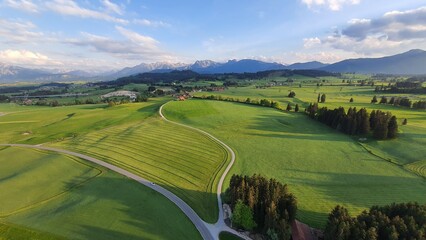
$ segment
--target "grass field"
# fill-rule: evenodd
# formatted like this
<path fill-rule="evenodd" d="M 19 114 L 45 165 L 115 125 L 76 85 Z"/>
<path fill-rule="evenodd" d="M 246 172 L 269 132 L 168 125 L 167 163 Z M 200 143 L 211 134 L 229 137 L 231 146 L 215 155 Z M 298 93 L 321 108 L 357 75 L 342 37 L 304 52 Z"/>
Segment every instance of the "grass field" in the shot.
<path fill-rule="evenodd" d="M 404 94 L 374 93 L 374 87 L 368 86 L 361 87 L 344 85 L 334 86 L 329 85 L 318 87 L 312 84 L 302 84 L 301 89 L 296 82 L 293 87 L 287 86 L 274 87 L 263 89 L 257 89 L 253 86 L 238 88 L 230 88 L 223 92 L 212 94 L 219 94 L 225 97 L 228 96 L 245 100 L 248 96 L 252 99 L 260 99 L 265 98 L 279 101 L 284 108 L 289 102 L 293 107 L 296 103 L 300 106 L 302 111 L 311 102 L 316 102 L 319 93 L 327 95 L 326 103 L 319 103 L 320 107 L 324 106 L 333 109 L 342 106 L 347 110 L 350 106 L 359 109 L 365 107 L 370 111 L 379 109 L 385 111 L 389 111 L 398 118 L 400 124 L 399 129 L 401 133 L 397 139 L 390 141 L 368 141 L 366 144 L 371 151 L 387 160 L 403 165 L 418 162 L 417 164 L 422 164 L 425 169 L 426 152 L 425 148 L 426 144 L 426 111 L 422 110 L 408 109 L 409 108 L 380 104 L 370 104 L 371 100 L 375 94 L 379 98 L 383 95 L 389 97 L 409 97 L 412 101 L 425 100 L 425 95 L 414 94 L 408 95 Z M 296 91 L 296 98 L 291 98 L 287 97 L 289 90 Z M 408 125 L 402 127 L 401 123 L 404 118 L 408 118 Z M 195 93 L 199 96 L 204 95 L 208 95 L 208 93 Z M 349 101 L 350 97 L 355 100 L 351 104 Z M 306 77 L 304 81 L 310 80 Z M 361 76 L 355 76 L 357 79 Z"/>
<path fill-rule="evenodd" d="M 127 124 L 139 122 L 155 114 L 159 106 L 169 99 L 157 99 L 146 103 L 127 104 L 109 108 L 106 104 L 88 105 L 83 105 L 51 108 L 53 107 L 22 106 L 11 104 L 0 104 L 0 111 L 7 114 L 0 117 L 0 142 L 35 144 L 58 141 L 62 140 L 66 138 L 74 137 L 109 127 L 126 123 Z"/>
<path fill-rule="evenodd" d="M 154 191 L 119 175 L 101 168 L 94 167 L 75 158 L 53 153 L 29 149 L 10 147 L 0 149 L 0 179 L 0 204 L 1 208 L 0 227 L 0 239 L 132 239 L 197 239 L 201 238 L 193 225 L 179 209 L 167 199 Z"/>
<path fill-rule="evenodd" d="M 219 239 L 222 240 L 240 240 L 242 239 L 230 233 L 226 232 L 222 232 L 221 234 L 220 232 Z"/>
<path fill-rule="evenodd" d="M 268 108 L 251 106 L 243 104 L 203 100 L 190 100 L 192 101 L 168 103 L 164 110 L 166 117 L 207 131 L 218 137 L 232 147 L 237 155 L 236 163 L 230 172 L 250 175 L 256 173 L 275 178 L 290 185 L 290 189 L 298 199 L 299 206 L 298 219 L 315 227 L 323 227 L 328 213 L 337 204 L 343 205 L 349 209 L 352 214 L 356 214 L 369 207 L 376 204 L 382 205 L 393 202 L 417 201 L 426 204 L 426 183 L 423 179 L 399 166 L 388 162 L 369 153 L 350 137 L 327 127 L 308 118 L 302 113 L 286 113 Z"/>
<path fill-rule="evenodd" d="M 176 194 L 189 204 L 204 220 L 214 223 L 217 219 L 217 202 L 216 195 L 217 181 L 220 176 L 221 171 L 228 157 L 226 150 L 210 139 L 199 133 L 189 129 L 166 122 L 158 117 L 154 117 L 137 124 L 112 127 L 59 143 L 54 145 L 95 156 L 136 173 L 141 176 L 163 186 Z"/>
<path fill-rule="evenodd" d="M 217 205 L 216 192 L 218 177 L 228 160 L 228 153 L 218 144 L 196 131 L 166 122 L 159 117 L 158 112 L 159 106 L 170 99 L 164 98 L 150 101 L 146 103 L 137 103 L 108 107 L 104 105 L 92 105 L 61 107 L 28 107 L 12 105 L 0 105 L 0 112 L 8 113 L 0 118 L 0 132 L 5 133 L 0 135 L 0 142 L 36 144 L 44 143 L 53 146 L 84 153 L 99 158 L 117 165 L 135 173 L 163 186 L 176 194 L 184 200 L 205 220 L 209 222 L 215 222 L 217 218 Z"/>

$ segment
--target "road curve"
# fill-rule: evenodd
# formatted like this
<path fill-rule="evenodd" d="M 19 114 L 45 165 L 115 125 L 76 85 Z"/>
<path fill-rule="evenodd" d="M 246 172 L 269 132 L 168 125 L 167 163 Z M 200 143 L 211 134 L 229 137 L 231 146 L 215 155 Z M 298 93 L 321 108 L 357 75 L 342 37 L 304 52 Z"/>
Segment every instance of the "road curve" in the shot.
<path fill-rule="evenodd" d="M 163 120 L 181 126 L 194 130 L 203 134 L 207 136 L 215 141 L 219 144 L 226 148 L 231 155 L 231 160 L 220 178 L 217 189 L 217 197 L 219 213 L 218 220 L 215 224 L 211 224 L 205 223 L 210 230 L 211 234 L 217 240 L 221 231 L 229 232 L 233 234 L 238 236 L 243 239 L 251 239 L 246 236 L 240 233 L 229 227 L 225 223 L 221 196 L 223 184 L 226 177 L 233 165 L 235 161 L 236 156 L 234 151 L 226 144 L 222 141 L 215 137 L 209 133 L 194 127 L 172 121 L 168 119 L 163 115 L 162 110 L 166 103 L 159 108 L 159 114 Z"/>
<path fill-rule="evenodd" d="M 229 146 L 209 133 L 196 128 L 169 120 L 163 115 L 162 111 L 164 104 L 159 107 L 159 114 L 163 120 L 181 126 L 194 130 L 203 134 L 212 139 L 225 148 L 231 155 L 231 160 L 219 180 L 217 190 L 217 197 L 219 213 L 217 222 L 214 224 L 210 224 L 203 221 L 191 207 L 181 199 L 174 194 L 162 187 L 157 185 L 154 185 L 149 181 L 128 171 L 103 161 L 83 154 L 62 149 L 40 146 L 42 145 L 12 144 L 0 144 L 0 146 L 5 146 L 31 148 L 56 152 L 66 154 L 80 158 L 91 162 L 109 169 L 122 175 L 132 179 L 158 192 L 167 198 L 180 208 L 183 212 L 192 222 L 200 233 L 204 240 L 218 240 L 220 232 L 229 232 L 243 239 L 251 240 L 252 239 L 231 228 L 225 224 L 221 196 L 223 184 L 227 174 L 228 174 L 235 161 L 235 153 Z"/>
<path fill-rule="evenodd" d="M 167 198 L 180 208 L 183 212 L 191 221 L 195 226 L 200 233 L 203 239 L 208 240 L 213 240 L 218 238 L 212 235 L 211 231 L 206 224 L 196 213 L 192 208 L 181 199 L 174 194 L 162 187 L 158 185 L 154 185 L 149 181 L 143 178 L 123 169 L 116 166 L 103 161 L 83 154 L 61 149 L 41 146 L 39 145 L 15 144 L 0 144 L 0 146 L 20 147 L 37 149 L 42 150 L 51 151 L 65 154 L 77 157 L 88 161 L 104 167 L 136 181 L 158 192 Z"/>

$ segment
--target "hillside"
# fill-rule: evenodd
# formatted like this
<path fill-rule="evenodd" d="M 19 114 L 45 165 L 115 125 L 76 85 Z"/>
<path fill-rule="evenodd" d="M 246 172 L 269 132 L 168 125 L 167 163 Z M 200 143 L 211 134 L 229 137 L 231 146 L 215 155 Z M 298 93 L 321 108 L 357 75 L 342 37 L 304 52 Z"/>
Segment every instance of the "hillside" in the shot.
<path fill-rule="evenodd" d="M 415 50 L 411 50 L 407 52 L 391 56 L 379 58 L 370 58 L 350 59 L 329 65 L 319 69 L 333 72 L 352 72 L 368 74 L 368 73 L 395 74 L 426 74 L 426 51 L 417 49 Z"/>

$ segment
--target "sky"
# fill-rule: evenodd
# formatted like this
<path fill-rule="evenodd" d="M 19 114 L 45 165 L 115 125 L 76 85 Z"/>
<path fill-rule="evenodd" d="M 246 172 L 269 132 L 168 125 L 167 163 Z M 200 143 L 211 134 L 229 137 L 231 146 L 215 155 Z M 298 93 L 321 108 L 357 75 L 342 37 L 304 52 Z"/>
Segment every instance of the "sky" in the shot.
<path fill-rule="evenodd" d="M 288 64 L 298 62 L 317 61 L 332 63 L 348 58 L 371 57 L 378 57 L 400 53 L 412 49 L 426 49 L 426 4 L 424 0 L 182 0 L 178 1 L 162 0 L 27 0 L 0 0 L 0 63 L 29 67 L 66 70 L 109 71 L 144 63 L 160 62 L 179 63 L 187 63 L 207 59 L 222 62 L 232 59 L 251 59 Z"/>

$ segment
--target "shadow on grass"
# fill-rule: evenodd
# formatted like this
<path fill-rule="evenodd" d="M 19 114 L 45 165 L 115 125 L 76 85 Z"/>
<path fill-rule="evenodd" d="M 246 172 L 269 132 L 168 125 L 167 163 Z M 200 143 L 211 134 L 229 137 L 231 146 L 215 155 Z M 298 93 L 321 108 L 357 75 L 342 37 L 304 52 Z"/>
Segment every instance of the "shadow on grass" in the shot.
<path fill-rule="evenodd" d="M 329 214 L 328 213 L 318 212 L 311 211 L 303 209 L 298 209 L 297 215 L 296 218 L 299 221 L 304 223 L 310 226 L 311 227 L 323 230 L 327 222 L 327 219 Z M 330 209 L 330 213 L 331 211 L 333 209 Z"/>
<path fill-rule="evenodd" d="M 176 205 L 158 193 L 132 180 L 119 176 L 113 177 L 102 175 L 91 182 L 72 190 L 71 194 L 76 195 L 62 204 L 60 207 L 53 211 L 55 216 L 65 214 L 70 211 L 78 218 L 73 218 L 71 222 L 66 222 L 61 225 L 65 228 L 72 229 L 74 237 L 85 239 L 201 239 L 200 235 L 190 221 Z M 184 189 L 190 196 L 215 197 L 215 194 L 188 190 Z M 73 180 L 65 184 L 68 185 L 74 185 Z"/>
<path fill-rule="evenodd" d="M 255 123 L 248 127 L 251 129 L 266 132 L 264 133 L 251 133 L 251 135 L 276 138 L 284 138 L 293 139 L 310 140 L 333 141 L 338 141 L 343 142 L 352 141 L 351 137 L 328 126 L 311 119 L 303 113 L 286 113 L 286 115 L 279 116 L 275 115 L 260 115 L 255 118 Z"/>
<path fill-rule="evenodd" d="M 348 205 L 360 208 L 368 208 L 374 205 L 379 205 L 388 204 L 394 202 L 401 202 L 416 201 L 422 203 L 426 203 L 426 195 L 422 194 L 426 191 L 426 182 L 420 177 L 414 175 L 410 177 L 382 175 L 355 174 L 347 173 L 317 172 L 319 171 L 305 171 L 293 169 L 286 169 L 289 171 L 302 173 L 300 175 L 309 174 L 319 175 L 316 178 L 324 180 L 310 180 L 303 178 L 292 177 L 292 181 L 298 184 L 302 184 L 314 188 L 324 196 L 327 201 L 331 201 L 341 205 Z"/>

